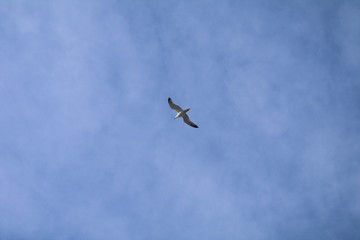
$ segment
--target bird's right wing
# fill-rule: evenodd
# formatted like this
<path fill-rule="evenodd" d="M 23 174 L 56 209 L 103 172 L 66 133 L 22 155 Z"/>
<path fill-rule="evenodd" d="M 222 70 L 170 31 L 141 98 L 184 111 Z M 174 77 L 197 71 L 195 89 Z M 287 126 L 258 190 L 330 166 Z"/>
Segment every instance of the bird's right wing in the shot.
<path fill-rule="evenodd" d="M 183 117 L 183 121 L 190 126 L 195 127 L 193 128 L 198 128 L 198 126 L 190 120 L 188 115 L 186 113 L 181 117 Z"/>
<path fill-rule="evenodd" d="M 168 101 L 170 108 L 176 110 L 178 112 L 184 111 L 183 110 L 183 109 L 177 105 L 173 103 L 172 99 L 171 99 L 169 96 Z"/>

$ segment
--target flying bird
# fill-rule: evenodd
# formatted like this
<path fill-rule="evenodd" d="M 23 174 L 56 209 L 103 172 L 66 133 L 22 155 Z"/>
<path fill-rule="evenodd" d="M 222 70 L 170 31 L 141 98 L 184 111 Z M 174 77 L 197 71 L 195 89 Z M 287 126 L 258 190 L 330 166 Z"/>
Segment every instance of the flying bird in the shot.
<path fill-rule="evenodd" d="M 189 125 L 195 128 L 198 128 L 198 126 L 191 121 L 189 117 L 186 113 L 187 112 L 191 109 L 189 108 L 185 110 L 184 110 L 179 106 L 173 103 L 172 99 L 169 96 L 168 101 L 169 105 L 171 109 L 174 109 L 177 113 L 177 115 L 173 118 L 176 119 L 182 117 L 184 122 Z"/>

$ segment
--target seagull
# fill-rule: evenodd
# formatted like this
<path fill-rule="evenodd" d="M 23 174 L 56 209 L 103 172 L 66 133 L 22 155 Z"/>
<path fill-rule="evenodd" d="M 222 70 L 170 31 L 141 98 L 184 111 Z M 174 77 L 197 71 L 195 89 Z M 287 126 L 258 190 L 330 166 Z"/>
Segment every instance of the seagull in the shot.
<path fill-rule="evenodd" d="M 173 103 L 172 99 L 169 96 L 168 101 L 169 105 L 171 109 L 174 109 L 177 113 L 177 115 L 173 118 L 176 119 L 182 117 L 184 122 L 189 125 L 195 128 L 198 128 L 198 126 L 192 122 L 189 118 L 189 116 L 185 113 L 187 112 L 191 109 L 189 108 L 185 110 L 184 110 L 179 106 Z"/>

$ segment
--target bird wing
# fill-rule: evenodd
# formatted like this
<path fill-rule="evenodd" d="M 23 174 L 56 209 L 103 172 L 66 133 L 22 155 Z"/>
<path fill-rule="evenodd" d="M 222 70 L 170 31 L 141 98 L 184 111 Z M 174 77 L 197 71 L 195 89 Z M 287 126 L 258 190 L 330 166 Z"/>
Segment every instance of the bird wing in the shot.
<path fill-rule="evenodd" d="M 182 117 L 183 117 L 183 121 L 187 124 L 195 128 L 198 128 L 198 126 L 190 120 L 189 116 L 185 113 Z"/>
<path fill-rule="evenodd" d="M 171 99 L 169 96 L 168 101 L 170 108 L 176 110 L 178 112 L 180 112 L 184 110 L 179 106 L 173 103 L 172 99 Z"/>

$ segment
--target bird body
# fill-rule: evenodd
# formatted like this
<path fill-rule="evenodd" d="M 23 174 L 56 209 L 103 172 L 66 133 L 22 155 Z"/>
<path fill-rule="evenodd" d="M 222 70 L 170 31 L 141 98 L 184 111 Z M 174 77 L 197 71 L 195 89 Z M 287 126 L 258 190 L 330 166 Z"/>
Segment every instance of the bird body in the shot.
<path fill-rule="evenodd" d="M 190 126 L 195 127 L 193 128 L 198 128 L 198 126 L 190 120 L 189 115 L 188 117 L 187 112 L 191 109 L 189 108 L 184 110 L 179 106 L 173 103 L 172 99 L 169 96 L 168 101 L 169 105 L 171 109 L 174 109 L 177 113 L 177 115 L 173 118 L 176 119 L 182 117 L 184 122 Z"/>
<path fill-rule="evenodd" d="M 185 115 L 187 111 L 188 112 L 190 109 L 189 107 L 188 109 L 181 111 L 179 111 L 175 117 L 174 118 L 174 119 L 178 118 L 183 117 L 184 113 Z"/>

